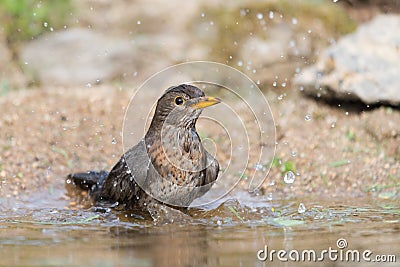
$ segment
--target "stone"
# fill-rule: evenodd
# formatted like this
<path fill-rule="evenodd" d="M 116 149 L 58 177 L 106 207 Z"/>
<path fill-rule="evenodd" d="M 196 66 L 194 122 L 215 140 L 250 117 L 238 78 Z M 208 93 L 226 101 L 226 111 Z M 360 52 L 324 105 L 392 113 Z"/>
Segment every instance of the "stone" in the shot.
<path fill-rule="evenodd" d="M 42 84 L 53 85 L 84 85 L 98 82 L 109 81 L 123 75 L 124 73 L 133 72 L 135 65 L 135 57 L 140 56 L 134 48 L 129 39 L 125 39 L 97 32 L 95 30 L 80 28 L 74 28 L 45 34 L 23 46 L 20 53 L 20 58 L 23 63 L 24 69 Z"/>
<path fill-rule="evenodd" d="M 353 101 L 361 101 L 367 104 L 383 103 L 397 106 L 400 105 L 400 95 L 399 91 L 400 85 L 400 15 L 380 15 L 368 23 L 361 25 L 356 32 L 343 37 L 338 42 L 325 49 L 319 57 L 316 64 L 307 68 L 303 69 L 301 73 L 294 78 L 294 85 L 300 87 L 301 91 L 308 95 L 329 99 L 335 99 Z"/>

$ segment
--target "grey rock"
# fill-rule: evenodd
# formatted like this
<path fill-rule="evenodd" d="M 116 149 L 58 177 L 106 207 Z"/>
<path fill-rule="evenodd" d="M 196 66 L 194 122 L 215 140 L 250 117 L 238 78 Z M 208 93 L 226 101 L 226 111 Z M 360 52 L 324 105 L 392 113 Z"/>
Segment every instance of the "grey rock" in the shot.
<path fill-rule="evenodd" d="M 309 95 L 326 98 L 332 98 L 348 100 L 360 100 L 365 103 L 369 104 L 378 103 L 383 103 L 395 105 L 400 105 L 400 15 L 380 15 L 370 22 L 360 26 L 356 32 L 346 36 L 322 52 L 316 64 L 303 70 L 294 80 L 294 84 L 300 87 L 303 92 Z"/>
<path fill-rule="evenodd" d="M 49 33 L 38 38 L 30 42 L 21 49 L 20 56 L 27 71 L 32 73 L 42 84 L 61 85 L 83 85 L 100 81 L 107 81 L 122 75 L 127 72 L 131 72 L 134 67 L 136 53 L 134 48 L 128 39 L 121 39 L 120 37 L 110 36 L 88 29 L 77 28 L 67 30 Z"/>

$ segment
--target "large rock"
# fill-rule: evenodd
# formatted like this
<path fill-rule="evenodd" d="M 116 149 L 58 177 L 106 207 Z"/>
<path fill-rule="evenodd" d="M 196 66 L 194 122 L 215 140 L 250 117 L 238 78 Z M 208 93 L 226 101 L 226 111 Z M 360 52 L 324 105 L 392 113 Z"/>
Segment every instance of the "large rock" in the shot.
<path fill-rule="evenodd" d="M 304 93 L 319 97 L 332 98 L 348 100 L 360 100 L 368 104 L 375 103 L 386 103 L 400 106 L 400 15 L 381 15 L 365 25 L 361 25 L 355 33 L 346 36 L 333 45 L 322 52 L 316 64 L 303 70 L 295 79 L 295 84 L 301 87 Z"/>
<path fill-rule="evenodd" d="M 106 81 L 118 77 L 135 69 L 135 55 L 136 55 L 134 47 L 128 39 L 123 39 L 97 32 L 93 30 L 77 28 L 56 32 L 52 32 L 42 36 L 23 47 L 20 54 L 24 67 L 38 79 L 40 83 L 54 85 L 82 85 L 96 82 L 97 81 Z"/>

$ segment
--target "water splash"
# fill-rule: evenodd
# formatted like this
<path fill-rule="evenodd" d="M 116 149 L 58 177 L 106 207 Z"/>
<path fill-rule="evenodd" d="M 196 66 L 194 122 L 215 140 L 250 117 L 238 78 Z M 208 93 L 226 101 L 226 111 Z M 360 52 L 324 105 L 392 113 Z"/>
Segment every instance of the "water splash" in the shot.
<path fill-rule="evenodd" d="M 298 213 L 302 214 L 303 213 L 306 211 L 306 208 L 304 204 L 302 203 L 300 203 L 298 209 Z"/>
<path fill-rule="evenodd" d="M 285 175 L 284 177 L 284 181 L 286 184 L 290 184 L 294 183 L 295 179 L 295 175 L 292 171 L 288 171 Z"/>

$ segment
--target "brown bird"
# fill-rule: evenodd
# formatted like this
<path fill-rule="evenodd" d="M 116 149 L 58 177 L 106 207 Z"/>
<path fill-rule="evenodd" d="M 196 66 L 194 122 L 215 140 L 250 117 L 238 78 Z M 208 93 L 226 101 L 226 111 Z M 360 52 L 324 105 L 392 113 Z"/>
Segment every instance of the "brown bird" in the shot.
<path fill-rule="evenodd" d="M 122 209 L 140 209 L 145 210 L 150 203 L 161 203 L 173 206 L 186 207 L 195 199 L 206 193 L 211 187 L 217 178 L 219 170 L 219 162 L 203 148 L 200 138 L 196 130 L 196 122 L 204 108 L 214 105 L 220 102 L 218 98 L 206 97 L 203 91 L 192 85 L 183 84 L 178 86 L 167 89 L 158 101 L 153 119 L 145 136 L 139 143 L 127 151 L 116 164 L 109 173 L 105 171 L 97 172 L 92 171 L 68 175 L 67 182 L 73 182 L 80 187 L 89 190 L 97 204 L 107 203 Z"/>

